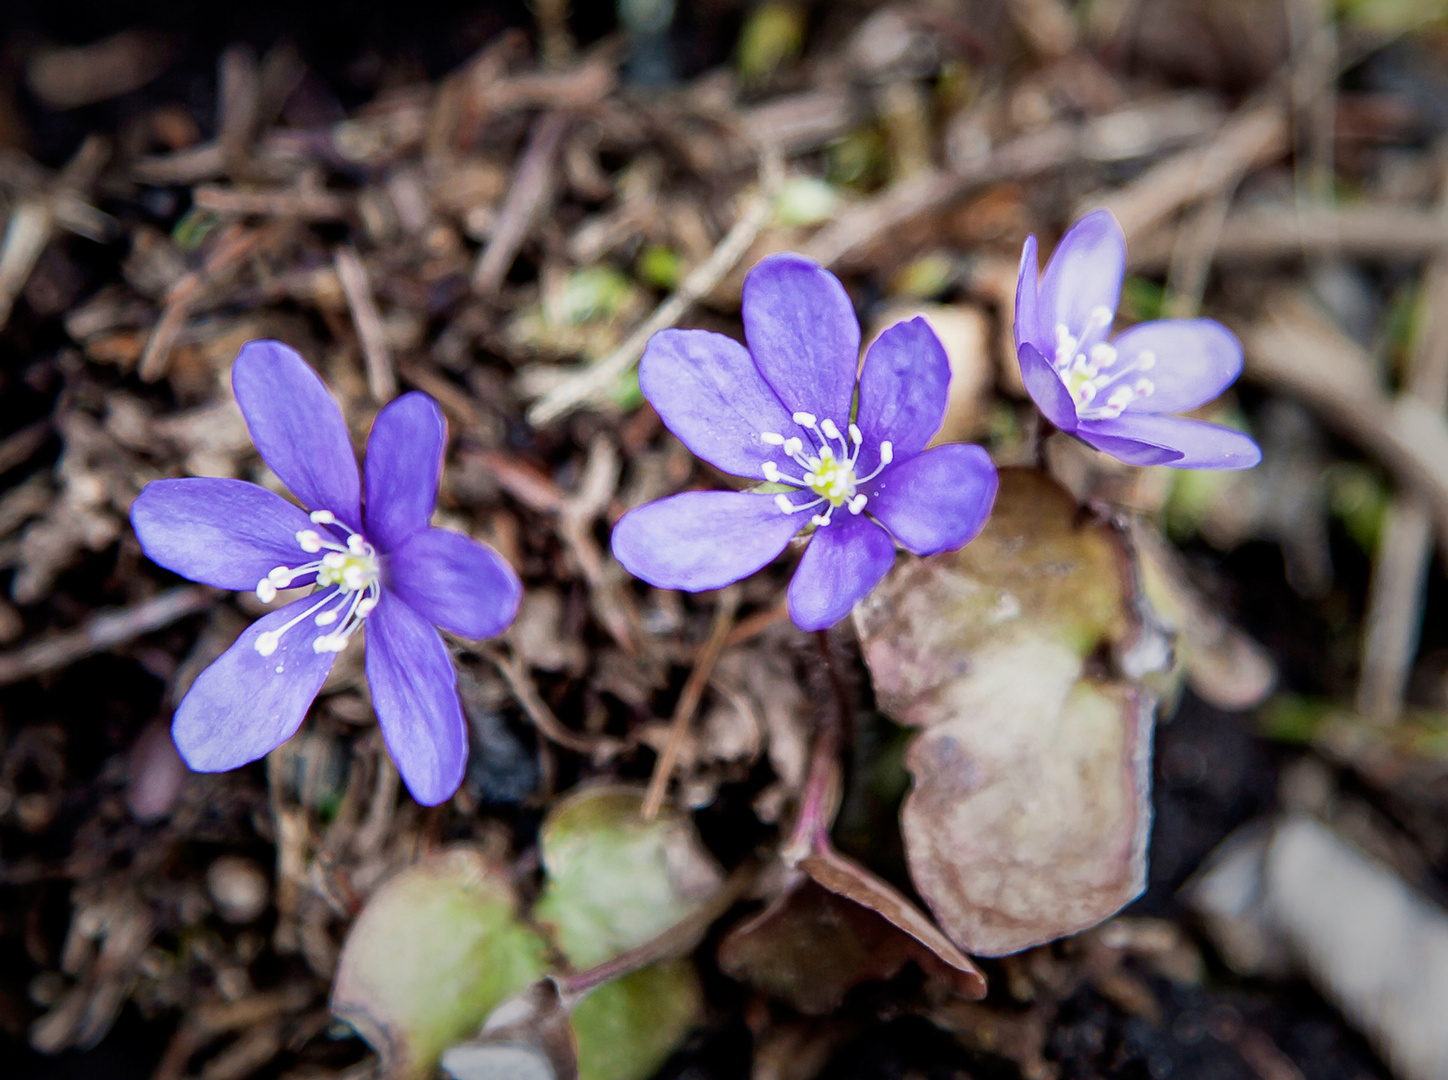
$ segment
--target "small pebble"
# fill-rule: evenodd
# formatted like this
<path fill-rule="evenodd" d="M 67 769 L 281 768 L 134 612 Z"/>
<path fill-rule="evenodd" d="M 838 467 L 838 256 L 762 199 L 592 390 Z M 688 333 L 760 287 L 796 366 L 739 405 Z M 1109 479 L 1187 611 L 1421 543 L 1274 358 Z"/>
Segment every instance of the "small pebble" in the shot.
<path fill-rule="evenodd" d="M 126 795 L 126 805 L 132 816 L 141 823 L 155 822 L 169 815 L 184 784 L 188 772 L 174 745 L 167 722 L 158 720 L 151 723 L 139 735 L 129 755 Z"/>
<path fill-rule="evenodd" d="M 206 876 L 207 889 L 221 917 L 232 924 L 245 924 L 253 921 L 266 910 L 269 900 L 269 882 L 263 869 L 253 859 L 232 855 L 224 855 L 214 861 L 208 869 Z"/>

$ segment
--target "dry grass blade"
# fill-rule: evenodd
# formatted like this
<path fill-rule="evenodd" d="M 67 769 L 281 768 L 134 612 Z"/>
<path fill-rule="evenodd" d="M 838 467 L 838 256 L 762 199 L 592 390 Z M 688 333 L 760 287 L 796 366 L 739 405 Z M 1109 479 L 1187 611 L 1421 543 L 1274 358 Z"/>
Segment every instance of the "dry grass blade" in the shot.
<path fill-rule="evenodd" d="M 377 404 L 385 404 L 398 395 L 397 381 L 383 323 L 375 301 L 367 271 L 354 248 L 344 245 L 336 250 L 334 264 L 348 304 L 362 349 L 370 393 Z"/>

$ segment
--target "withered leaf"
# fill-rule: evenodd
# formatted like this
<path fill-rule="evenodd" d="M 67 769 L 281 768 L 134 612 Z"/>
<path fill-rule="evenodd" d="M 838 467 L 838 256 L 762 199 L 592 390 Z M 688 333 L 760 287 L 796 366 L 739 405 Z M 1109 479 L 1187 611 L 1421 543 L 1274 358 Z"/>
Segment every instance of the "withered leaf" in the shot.
<path fill-rule="evenodd" d="M 1135 630 L 1128 552 L 1110 525 L 1083 517 L 1071 496 L 1038 471 L 1007 469 L 992 518 L 979 538 L 961 551 L 902 563 L 856 611 L 856 621 L 881 705 L 895 720 L 927 729 L 909 747 L 905 760 L 915 782 L 900 811 L 912 881 L 951 938 L 968 952 L 1001 956 L 1086 928 L 1114 913 L 1144 888 L 1149 815 L 1149 770 L 1154 701 L 1146 691 L 1102 670 L 1096 657 L 1127 642 Z"/>

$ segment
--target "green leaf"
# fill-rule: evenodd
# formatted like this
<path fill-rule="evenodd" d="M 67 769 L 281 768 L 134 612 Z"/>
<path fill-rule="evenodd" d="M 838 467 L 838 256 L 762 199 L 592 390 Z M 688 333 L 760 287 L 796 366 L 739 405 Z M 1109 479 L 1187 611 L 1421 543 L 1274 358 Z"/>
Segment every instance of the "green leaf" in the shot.
<path fill-rule="evenodd" d="M 547 881 L 534 918 L 552 932 L 559 948 L 578 969 L 590 967 L 649 940 L 693 913 L 722 883 L 722 872 L 700 843 L 690 819 L 667 807 L 648 823 L 640 817 L 643 789 L 623 786 L 604 786 L 575 791 L 557 802 L 541 828 L 540 843 Z"/>
<path fill-rule="evenodd" d="M 573 1011 L 571 1021 L 577 1044 L 580 1080 L 646 1080 L 663 1063 L 701 1017 L 704 1002 L 700 982 L 692 962 L 685 960 L 654 965 L 600 987 L 582 1000 Z"/>
<path fill-rule="evenodd" d="M 473 849 L 457 848 L 415 865 L 390 880 L 372 896 L 348 934 L 332 990 L 331 1010 L 350 1023 L 382 1058 L 384 1074 L 402 1078 L 428 1077 L 445 1047 L 473 1033 L 495 1006 L 539 977 L 545 969 L 543 940 L 516 919 L 516 897 L 504 871 Z"/>

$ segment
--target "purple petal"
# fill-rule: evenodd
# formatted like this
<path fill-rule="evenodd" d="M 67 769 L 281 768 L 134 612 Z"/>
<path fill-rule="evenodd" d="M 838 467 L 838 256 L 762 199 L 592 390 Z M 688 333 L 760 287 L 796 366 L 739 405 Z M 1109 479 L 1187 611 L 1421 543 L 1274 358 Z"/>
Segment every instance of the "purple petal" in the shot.
<path fill-rule="evenodd" d="M 1040 317 L 1040 282 L 1037 251 L 1037 237 L 1031 233 L 1024 242 L 1018 274 L 1013 331 L 1015 342 L 1018 349 L 1023 342 L 1030 342 L 1042 350 L 1054 352 L 1054 326 L 1043 326 Z"/>
<path fill-rule="evenodd" d="M 1143 414 L 1124 414 L 1117 419 L 1082 422 L 1076 434 L 1089 443 L 1131 464 L 1166 464 L 1178 468 L 1237 470 L 1254 467 L 1261 461 L 1261 450 L 1249 436 L 1232 429 L 1189 418 Z M 1171 454 L 1164 460 L 1140 460 L 1135 458 L 1149 457 L 1153 449 Z"/>
<path fill-rule="evenodd" d="M 350 438 L 339 408 L 320 378 L 296 351 L 276 341 L 247 342 L 234 363 L 232 373 L 233 390 L 255 444 L 264 461 L 303 505 L 312 510 L 327 509 L 354 530 L 361 530 L 359 476 Z"/>
<path fill-rule="evenodd" d="M 803 439 L 806 445 L 813 445 L 809 433 L 801 431 L 742 345 L 727 336 L 700 330 L 665 330 L 652 336 L 640 361 L 639 380 L 642 392 L 667 426 L 694 454 L 726 472 L 743 477 L 762 478 L 761 464 L 767 460 L 785 461 L 777 446 L 764 445 L 759 436 L 765 431 Z"/>
<path fill-rule="evenodd" d="M 414 800 L 426 806 L 436 805 L 450 798 L 462 780 L 468 754 L 467 730 L 457 690 L 457 675 L 451 656 L 436 630 L 419 614 L 385 590 L 367 622 L 366 675 L 385 744 Z"/>
<path fill-rule="evenodd" d="M 772 496 L 739 492 L 686 492 L 635 508 L 624 515 L 614 527 L 611 544 L 614 556 L 633 575 L 659 588 L 699 591 L 719 588 L 748 576 L 773 560 L 807 521 L 807 515 L 782 513 Z"/>
<path fill-rule="evenodd" d="M 998 487 L 997 471 L 987 452 L 977 445 L 947 443 L 887 469 L 878 480 L 865 508 L 907 549 L 920 556 L 961 548 L 976 536 L 990 515 Z"/>
<path fill-rule="evenodd" d="M 1143 352 L 1154 354 L 1154 362 L 1146 372 L 1126 375 L 1122 384 L 1135 383 L 1138 378 L 1145 378 L 1153 385 L 1151 394 L 1133 399 L 1127 406 L 1125 412 L 1161 414 L 1189 411 L 1214 400 L 1239 377 L 1243 367 L 1243 353 L 1239 341 L 1231 331 L 1215 320 L 1198 318 L 1154 321 L 1140 324 L 1125 331 L 1111 342 L 1119 353 L 1114 368 L 1126 368 L 1140 359 Z"/>
<path fill-rule="evenodd" d="M 810 260 L 796 254 L 779 254 L 762 259 L 749 273 L 743 287 L 742 317 L 750 354 L 761 373 L 790 413 L 801 411 L 833 420 L 843 429 L 850 416 L 859 358 L 860 330 L 852 304 L 837 278 Z"/>
<path fill-rule="evenodd" d="M 869 347 L 860 379 L 857 421 L 864 438 L 859 464 L 860 476 L 873 470 L 878 460 L 878 447 L 883 440 L 891 440 L 896 460 L 919 454 L 942 424 L 946 408 L 951 369 L 943 347 L 926 320 L 918 317 L 888 327 Z"/>
<path fill-rule="evenodd" d="M 173 720 L 172 735 L 178 751 L 192 770 L 219 773 L 261 758 L 291 737 L 297 730 L 335 662 L 337 653 L 314 651 L 312 643 L 319 632 L 308 617 L 282 635 L 274 653 L 263 657 L 254 646 L 260 634 L 274 630 L 318 604 L 317 596 L 307 596 L 267 614 L 247 628 L 234 644 L 198 676 L 178 707 Z"/>
<path fill-rule="evenodd" d="M 365 517 L 367 538 L 384 552 L 394 549 L 414 534 L 427 528 L 436 503 L 447 425 L 438 404 L 426 394 L 414 391 L 392 401 L 378 414 L 368 440 L 365 473 L 366 495 Z"/>
<path fill-rule="evenodd" d="M 1078 423 L 1076 404 L 1050 362 L 1029 341 L 1018 344 L 1018 356 L 1023 382 L 1029 394 L 1047 420 L 1063 431 L 1072 432 L 1076 430 Z"/>
<path fill-rule="evenodd" d="M 154 481 L 146 486 L 132 504 L 130 518 L 143 551 L 151 561 L 193 581 L 229 590 L 253 590 L 274 567 L 300 565 L 314 558 L 302 551 L 296 538 L 297 532 L 314 528 L 305 512 L 276 494 L 250 483 L 231 479 L 187 478 Z M 311 583 L 314 574 L 296 579 L 296 586 Z"/>
<path fill-rule="evenodd" d="M 1113 215 L 1107 210 L 1097 210 L 1081 218 L 1065 234 L 1050 259 L 1041 282 L 1038 322 L 1054 344 L 1055 327 L 1064 324 L 1078 339 L 1092 322 L 1092 312 L 1101 307 L 1114 315 L 1118 305 L 1125 272 L 1126 247 L 1124 234 Z M 1084 341 L 1085 347 L 1105 337 L 1099 330 Z"/>
<path fill-rule="evenodd" d="M 497 552 L 460 534 L 433 527 L 416 534 L 386 558 L 386 586 L 426 620 L 462 637 L 481 639 L 498 635 L 514 620 L 523 589 L 517 576 Z"/>
<path fill-rule="evenodd" d="M 788 608 L 792 621 L 801 629 L 808 631 L 827 629 L 848 615 L 855 603 L 869 593 L 891 568 L 895 558 L 895 545 L 887 533 L 867 517 L 850 515 L 844 508 L 837 508 L 829 525 L 818 528 L 808 546 L 788 589 Z"/>

